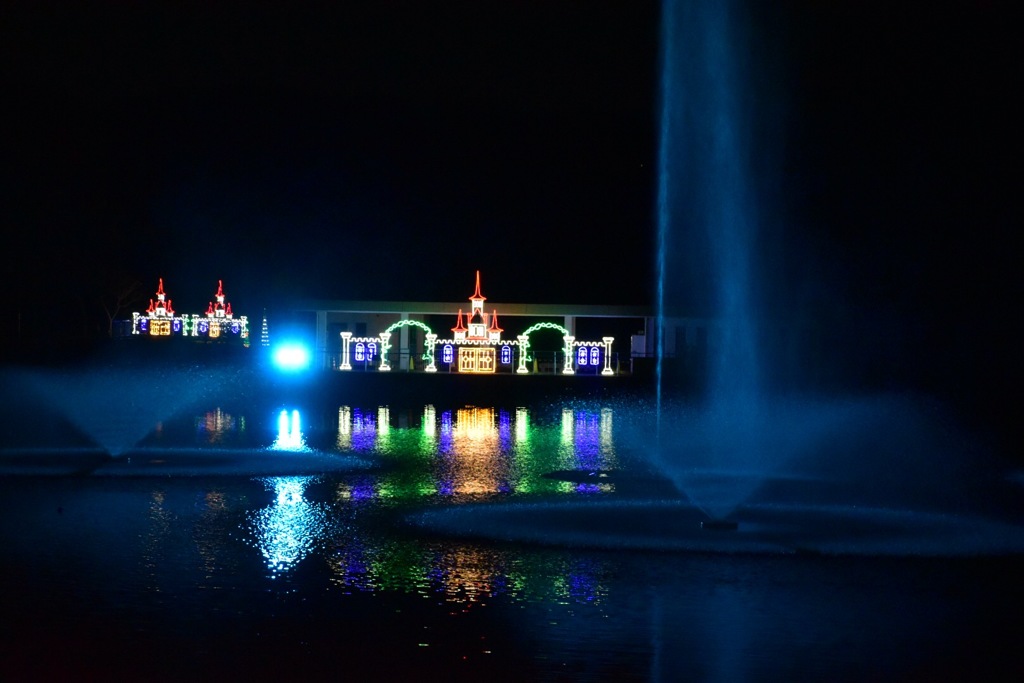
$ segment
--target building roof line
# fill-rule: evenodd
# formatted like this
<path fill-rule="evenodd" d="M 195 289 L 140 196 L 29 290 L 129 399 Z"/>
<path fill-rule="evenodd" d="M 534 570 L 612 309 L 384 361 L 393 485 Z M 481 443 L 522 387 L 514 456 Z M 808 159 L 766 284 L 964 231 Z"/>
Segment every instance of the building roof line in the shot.
<path fill-rule="evenodd" d="M 411 313 L 437 315 L 448 315 L 462 308 L 463 304 L 458 302 L 343 300 L 302 300 L 289 307 L 295 311 L 315 311 L 361 313 Z M 501 305 L 503 317 L 514 316 L 528 316 L 627 317 L 645 318 L 655 314 L 649 306 L 594 305 L 590 304 L 562 304 L 506 303 Z"/>

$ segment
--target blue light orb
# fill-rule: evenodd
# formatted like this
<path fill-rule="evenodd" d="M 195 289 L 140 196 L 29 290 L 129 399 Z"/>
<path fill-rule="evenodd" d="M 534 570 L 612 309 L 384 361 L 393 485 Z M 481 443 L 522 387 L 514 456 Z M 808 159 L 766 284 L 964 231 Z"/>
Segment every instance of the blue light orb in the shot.
<path fill-rule="evenodd" d="M 311 355 L 308 348 L 301 344 L 293 342 L 283 343 L 275 347 L 272 356 L 274 365 L 277 369 L 288 372 L 297 372 L 305 370 L 309 368 Z"/>

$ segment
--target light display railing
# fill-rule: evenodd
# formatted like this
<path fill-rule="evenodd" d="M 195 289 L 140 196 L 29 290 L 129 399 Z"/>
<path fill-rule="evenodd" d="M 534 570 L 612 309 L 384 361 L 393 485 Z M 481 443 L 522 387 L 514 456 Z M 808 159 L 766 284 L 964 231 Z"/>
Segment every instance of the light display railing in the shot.
<path fill-rule="evenodd" d="M 470 374 L 492 374 L 501 371 L 518 374 L 537 372 L 536 365 L 532 371 L 527 366 L 534 359 L 530 352 L 530 333 L 542 329 L 555 329 L 563 332 L 563 346 L 561 350 L 561 374 L 574 375 L 582 369 L 593 369 L 595 373 L 608 376 L 615 374 L 611 366 L 613 337 L 602 337 L 601 341 L 578 340 L 564 328 L 554 323 L 539 323 L 518 336 L 515 341 L 508 340 L 496 341 L 480 339 L 439 339 L 436 333 L 428 332 L 424 335 L 421 359 L 423 372 L 436 373 L 440 368 Z M 391 371 L 392 330 L 401 325 L 414 324 L 428 330 L 421 322 L 402 321 L 376 336 L 354 336 L 352 332 L 341 332 L 341 361 L 337 369 L 347 372 L 356 367 L 384 372 Z M 416 364 L 410 361 L 410 369 Z"/>

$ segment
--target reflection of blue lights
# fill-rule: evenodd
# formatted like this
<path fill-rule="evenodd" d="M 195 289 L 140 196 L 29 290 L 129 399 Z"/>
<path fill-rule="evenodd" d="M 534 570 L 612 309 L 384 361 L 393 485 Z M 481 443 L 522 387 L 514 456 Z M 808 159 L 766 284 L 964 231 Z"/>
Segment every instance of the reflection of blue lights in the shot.
<path fill-rule="evenodd" d="M 307 449 L 301 430 L 300 412 L 293 409 L 290 414 L 287 410 L 282 410 L 278 417 L 278 434 L 271 447 L 273 450 L 300 451 Z"/>
<path fill-rule="evenodd" d="M 576 463 L 578 467 L 589 468 L 600 468 L 602 464 L 601 450 L 600 446 L 601 440 L 601 431 L 598 416 L 591 412 L 581 411 L 575 414 L 574 434 Z"/>
<path fill-rule="evenodd" d="M 326 528 L 326 514 L 320 507 L 306 501 L 303 496 L 306 485 L 312 481 L 313 477 L 276 477 L 263 482 L 274 489 L 275 501 L 271 506 L 258 511 L 251 520 L 256 543 L 273 575 L 289 569 L 311 552 Z"/>
<path fill-rule="evenodd" d="M 355 409 L 352 414 L 351 437 L 351 446 L 353 450 L 359 452 L 372 451 L 376 443 L 377 429 L 375 424 L 371 415 L 364 415 L 361 410 Z"/>
<path fill-rule="evenodd" d="M 310 353 L 307 347 L 301 344 L 293 342 L 287 342 L 276 346 L 273 352 L 273 361 L 275 366 L 280 370 L 288 372 L 296 372 L 305 370 L 309 367 L 310 361 Z"/>
<path fill-rule="evenodd" d="M 351 498 L 358 501 L 372 500 L 376 497 L 375 495 L 374 482 L 371 480 L 364 480 L 353 483 L 351 490 Z"/>
<path fill-rule="evenodd" d="M 451 411 L 444 411 L 441 416 L 440 438 L 439 439 L 437 452 L 442 455 L 448 455 L 452 453 L 453 449 L 453 428 L 452 415 Z"/>
<path fill-rule="evenodd" d="M 510 456 L 512 451 L 512 426 L 510 414 L 506 411 L 502 410 L 499 414 L 499 434 L 500 452 L 506 456 Z"/>
<path fill-rule="evenodd" d="M 567 591 L 570 597 L 579 602 L 593 602 L 598 599 L 601 592 L 600 582 L 589 569 L 586 571 L 575 571 L 570 573 L 567 578 Z"/>

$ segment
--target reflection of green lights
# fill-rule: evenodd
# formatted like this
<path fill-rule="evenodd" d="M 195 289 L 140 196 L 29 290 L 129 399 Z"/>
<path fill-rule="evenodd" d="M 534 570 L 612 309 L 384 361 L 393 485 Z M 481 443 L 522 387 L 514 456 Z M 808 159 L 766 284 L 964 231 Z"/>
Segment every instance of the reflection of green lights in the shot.
<path fill-rule="evenodd" d="M 377 407 L 375 421 L 365 419 L 359 409 L 343 406 L 338 409 L 338 449 L 349 450 L 354 448 L 380 457 L 388 466 L 377 478 L 371 493 L 374 497 L 396 501 L 421 499 L 432 496 L 474 497 L 494 495 L 552 494 L 573 495 L 612 490 L 610 486 L 601 485 L 584 489 L 572 483 L 545 476 L 552 471 L 584 467 L 610 469 L 614 466 L 615 452 L 612 437 L 612 409 L 586 411 L 565 410 L 554 420 L 532 421 L 530 411 L 523 407 L 517 408 L 511 420 L 497 418 L 503 414 L 495 408 L 472 407 L 446 411 L 447 423 L 431 404 L 423 408 L 420 421 L 401 415 L 394 427 L 388 407 Z"/>
<path fill-rule="evenodd" d="M 448 545 L 443 549 L 411 539 L 384 539 L 374 536 L 367 538 L 351 538 L 326 559 L 333 573 L 332 583 L 345 587 L 374 592 L 393 591 L 418 595 L 431 600 L 441 599 L 453 604 L 479 603 L 499 594 L 516 601 L 556 600 L 559 604 L 599 606 L 607 596 L 608 587 L 602 579 L 605 570 L 601 564 L 576 565 L 568 562 L 538 566 L 522 560 L 520 555 L 471 544 Z"/>
<path fill-rule="evenodd" d="M 406 481 L 401 480 L 397 477 L 390 477 L 380 482 L 374 489 L 375 495 L 382 499 L 396 499 L 400 500 L 435 495 L 438 491 L 436 485 L 430 480 L 420 476 L 412 480 Z"/>
<path fill-rule="evenodd" d="M 569 408 L 563 408 L 561 416 L 561 434 L 563 443 L 572 443 L 574 432 L 574 417 L 573 410 Z"/>
<path fill-rule="evenodd" d="M 338 410 L 338 434 L 336 442 L 339 449 L 343 451 L 348 451 L 351 447 L 351 410 L 349 406 L 340 406 Z"/>
<path fill-rule="evenodd" d="M 526 408 L 520 407 L 516 409 L 515 427 L 516 443 L 524 445 L 528 443 L 529 427 L 529 414 Z"/>
<path fill-rule="evenodd" d="M 423 435 L 431 440 L 435 437 L 436 431 L 436 415 L 434 406 L 430 405 L 425 406 L 422 421 Z"/>

